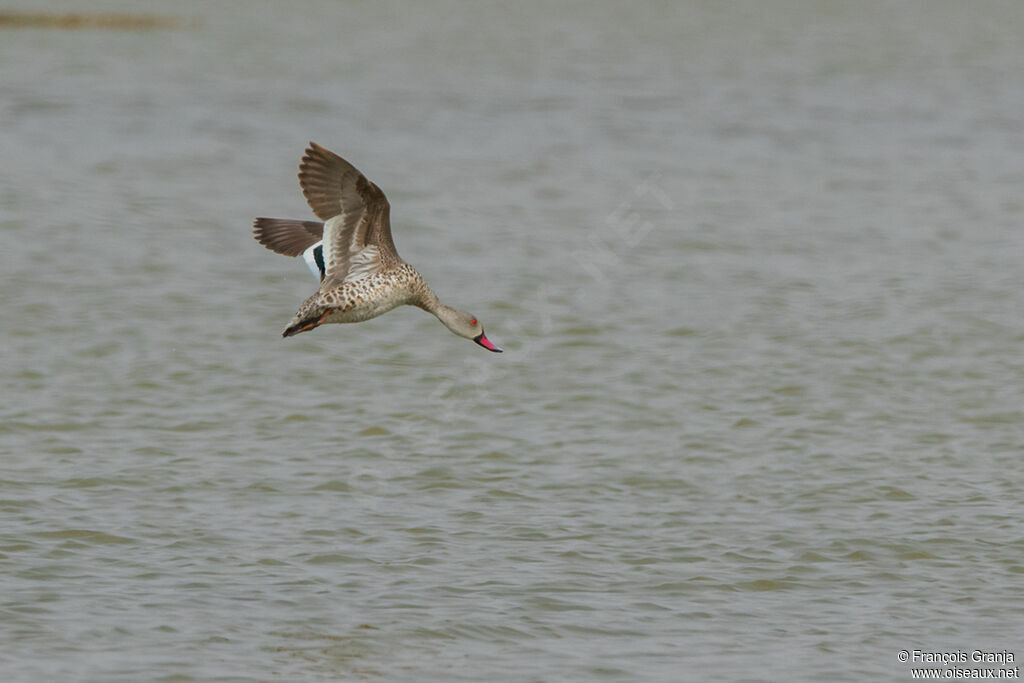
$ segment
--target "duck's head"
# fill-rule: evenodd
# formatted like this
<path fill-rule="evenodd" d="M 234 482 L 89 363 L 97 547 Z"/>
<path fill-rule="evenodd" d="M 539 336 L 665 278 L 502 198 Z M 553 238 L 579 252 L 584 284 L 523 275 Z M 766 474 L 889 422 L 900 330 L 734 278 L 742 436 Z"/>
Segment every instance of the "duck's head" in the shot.
<path fill-rule="evenodd" d="M 456 335 L 472 340 L 489 351 L 496 352 L 502 352 L 501 348 L 492 343 L 485 335 L 483 326 L 476 317 L 467 312 L 454 309 L 448 309 L 447 314 L 438 317 L 447 328 Z"/>

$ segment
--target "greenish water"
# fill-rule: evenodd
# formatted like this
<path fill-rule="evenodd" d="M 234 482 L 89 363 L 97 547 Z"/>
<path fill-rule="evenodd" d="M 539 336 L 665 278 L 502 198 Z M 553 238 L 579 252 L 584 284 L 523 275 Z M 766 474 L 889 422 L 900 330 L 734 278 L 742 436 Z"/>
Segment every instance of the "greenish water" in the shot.
<path fill-rule="evenodd" d="M 745 680 L 911 680 L 899 650 L 1023 652 L 1020 587 L 1024 569 L 1024 322 L 1024 156 L 1024 5 L 1009 3 L 638 2 L 634 4 L 184 3 L 167 8 L 186 28 L 149 31 L 0 30 L 0 305 L 2 344 L 0 446 L 0 663 L 5 680 Z M 475 312 L 505 354 L 488 354 L 411 307 L 359 325 L 333 325 L 284 341 L 279 334 L 315 283 L 302 264 L 264 251 L 248 233 L 254 215 L 310 218 L 294 174 L 309 139 L 345 155 L 389 194 L 396 245 L 447 302 Z M 151 11 L 126 1 L 110 9 Z"/>

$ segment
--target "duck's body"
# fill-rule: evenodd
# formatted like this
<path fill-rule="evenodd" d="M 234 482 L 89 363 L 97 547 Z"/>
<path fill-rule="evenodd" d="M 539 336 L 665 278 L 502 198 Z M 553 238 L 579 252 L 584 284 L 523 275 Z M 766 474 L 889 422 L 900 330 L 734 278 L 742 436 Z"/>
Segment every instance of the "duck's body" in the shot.
<path fill-rule="evenodd" d="M 491 351 L 502 351 L 487 339 L 476 317 L 442 304 L 420 274 L 397 255 L 390 233 L 389 204 L 382 191 L 346 161 L 315 143 L 311 143 L 300 165 L 299 178 L 303 193 L 314 212 L 324 223 L 286 219 L 257 218 L 253 226 L 255 238 L 270 250 L 290 256 L 302 255 L 308 266 L 321 280 L 320 288 L 301 305 L 296 315 L 284 332 L 285 337 L 311 330 L 322 324 L 359 322 L 379 316 L 401 305 L 415 305 L 433 314 L 455 334 L 471 339 Z"/>
<path fill-rule="evenodd" d="M 415 305 L 422 299 L 424 290 L 429 290 L 421 275 L 409 264 L 403 263 L 396 268 L 345 283 L 327 291 L 317 291 L 301 305 L 292 326 L 311 319 L 322 319 L 316 324 L 360 322 L 374 318 L 402 305 L 410 304 Z M 286 329 L 285 337 L 303 330 L 297 330 L 290 334 Z"/>

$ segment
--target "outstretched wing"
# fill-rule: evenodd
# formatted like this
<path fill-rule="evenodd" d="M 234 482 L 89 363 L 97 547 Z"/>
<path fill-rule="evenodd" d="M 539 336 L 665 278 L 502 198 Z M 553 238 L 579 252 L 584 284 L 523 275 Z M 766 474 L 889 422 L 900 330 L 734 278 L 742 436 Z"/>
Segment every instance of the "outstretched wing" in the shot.
<path fill-rule="evenodd" d="M 347 280 L 357 279 L 390 267 L 400 262 L 391 237 L 389 218 L 389 204 L 383 192 L 347 161 L 315 143 L 311 142 L 300 164 L 298 177 L 302 191 L 314 213 L 325 222 L 323 230 L 325 273 L 322 289 L 329 289 Z"/>
<path fill-rule="evenodd" d="M 308 248 L 322 239 L 324 224 L 319 222 L 268 218 L 255 218 L 253 225 L 253 233 L 256 240 L 265 247 L 277 253 L 293 257 L 303 253 Z"/>

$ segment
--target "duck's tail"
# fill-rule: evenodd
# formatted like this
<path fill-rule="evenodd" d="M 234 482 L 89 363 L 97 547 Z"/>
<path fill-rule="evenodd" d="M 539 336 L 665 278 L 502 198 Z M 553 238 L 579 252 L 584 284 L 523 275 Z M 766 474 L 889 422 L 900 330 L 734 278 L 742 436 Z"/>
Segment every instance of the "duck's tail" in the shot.
<path fill-rule="evenodd" d="M 311 330 L 321 325 L 331 312 L 331 310 L 317 305 L 316 300 L 319 294 L 313 294 L 301 307 L 289 325 L 284 331 L 282 336 L 286 338 L 304 332 Z"/>
<path fill-rule="evenodd" d="M 293 324 L 285 329 L 282 336 L 286 338 L 304 332 L 314 329 L 320 324 L 319 320 L 314 320 L 310 321 L 301 321 Z"/>

